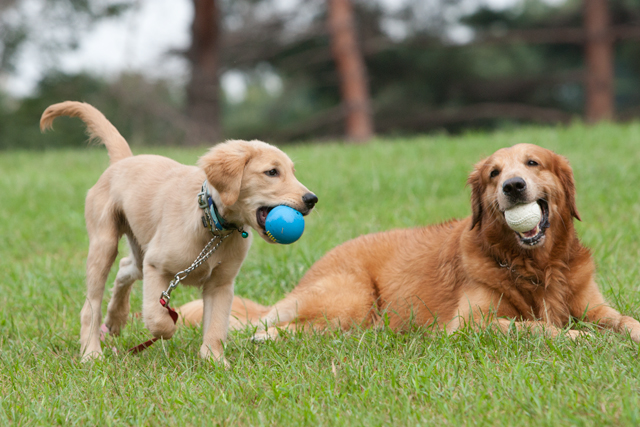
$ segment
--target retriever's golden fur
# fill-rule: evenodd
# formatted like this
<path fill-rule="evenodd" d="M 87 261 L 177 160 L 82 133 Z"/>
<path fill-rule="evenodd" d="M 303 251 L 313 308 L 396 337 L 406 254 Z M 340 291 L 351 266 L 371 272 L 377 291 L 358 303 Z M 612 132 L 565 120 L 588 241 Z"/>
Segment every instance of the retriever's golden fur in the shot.
<path fill-rule="evenodd" d="M 81 314 L 81 352 L 84 360 L 101 355 L 100 336 L 101 306 L 106 280 L 116 256 L 120 237 L 126 234 L 131 253 L 121 260 L 105 322 L 111 334 L 118 334 L 126 323 L 129 312 L 129 296 L 132 284 L 139 279 L 143 280 L 143 320 L 154 337 L 171 338 L 176 327 L 159 300 L 174 274 L 189 267 L 212 236 L 201 220 L 203 214 L 197 203 L 197 196 L 205 179 L 212 197 L 225 220 L 238 226 L 251 226 L 269 243 L 257 211 L 280 205 L 289 205 L 306 215 L 317 199 L 295 178 L 293 164 L 287 155 L 275 147 L 260 141 L 231 141 L 217 145 L 199 159 L 198 166 L 185 166 L 165 157 L 150 155 L 133 156 L 127 142 L 100 112 L 88 104 L 67 101 L 48 107 L 41 118 L 41 129 L 50 128 L 54 119 L 63 115 L 81 118 L 87 126 L 91 137 L 100 139 L 108 149 L 111 164 L 87 194 L 85 209 L 86 224 L 90 242 L 87 263 L 87 296 Z M 238 232 L 233 232 L 212 256 L 186 279 L 182 284 L 202 287 L 204 303 L 204 330 L 200 356 L 223 360 L 223 342 L 226 338 L 233 295 L 233 282 L 250 247 L 251 236 L 244 240 Z"/>
<path fill-rule="evenodd" d="M 548 150 L 534 145 L 521 144 L 500 150 L 476 165 L 468 180 L 472 190 L 472 217 L 429 227 L 397 230 L 362 236 L 338 246 L 313 265 L 291 293 L 272 307 L 265 307 L 237 298 L 234 302 L 234 328 L 251 322 L 261 328 L 255 338 L 262 339 L 277 335 L 276 327 L 348 327 L 355 324 L 372 326 L 379 322 L 381 313 L 386 312 L 391 327 L 401 329 L 411 318 L 418 324 L 428 325 L 435 322 L 451 333 L 466 324 L 476 327 L 496 326 L 506 331 L 512 322 L 518 328 L 554 336 L 560 333 L 571 317 L 589 320 L 619 332 L 628 332 L 634 341 L 640 341 L 640 323 L 631 317 L 623 316 L 605 301 L 594 280 L 594 264 L 589 251 L 579 243 L 572 220 L 578 217 L 572 171 L 566 159 Z M 544 230 L 534 245 L 529 244 L 507 226 L 503 212 L 514 205 L 536 201 L 547 204 L 548 224 L 535 230 Z M 201 301 L 192 301 L 181 308 L 186 323 L 198 323 Z M 514 179 L 527 184 L 516 197 L 509 197 L 504 183 Z M 566 333 L 573 338 L 580 333 L 571 330 Z"/>

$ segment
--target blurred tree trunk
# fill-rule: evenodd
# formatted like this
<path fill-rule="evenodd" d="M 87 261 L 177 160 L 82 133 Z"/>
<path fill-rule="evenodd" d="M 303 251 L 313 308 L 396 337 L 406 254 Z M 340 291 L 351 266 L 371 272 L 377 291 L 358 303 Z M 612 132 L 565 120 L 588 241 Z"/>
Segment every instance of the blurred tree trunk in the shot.
<path fill-rule="evenodd" d="M 188 54 L 188 58 L 191 65 L 191 77 L 187 90 L 187 114 L 191 120 L 190 132 L 187 136 L 187 144 L 194 145 L 205 143 L 219 142 L 222 134 L 220 123 L 220 106 L 219 101 L 220 85 L 218 73 L 220 37 L 220 15 L 216 0 L 193 0 L 194 10 L 194 16 L 191 29 L 192 35 L 191 45 Z"/>
<path fill-rule="evenodd" d="M 346 120 L 346 137 L 353 142 L 364 142 L 371 138 L 373 134 L 370 100 L 367 85 L 366 69 L 362 55 L 357 45 L 354 17 L 350 0 L 328 0 L 328 25 L 331 38 L 331 46 L 339 77 L 341 88 L 342 103 Z"/>
<path fill-rule="evenodd" d="M 614 96 L 613 41 L 609 32 L 610 21 L 607 0 L 584 0 L 584 21 L 586 36 L 585 52 L 587 69 L 586 84 L 586 121 L 591 122 L 614 119 Z"/>

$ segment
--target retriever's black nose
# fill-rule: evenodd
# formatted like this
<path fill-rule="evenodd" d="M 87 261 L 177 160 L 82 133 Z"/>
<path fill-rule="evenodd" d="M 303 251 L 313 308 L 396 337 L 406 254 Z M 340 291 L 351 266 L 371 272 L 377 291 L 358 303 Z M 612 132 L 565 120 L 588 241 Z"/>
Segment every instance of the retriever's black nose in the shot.
<path fill-rule="evenodd" d="M 308 193 L 304 195 L 303 194 L 302 199 L 304 203 L 308 209 L 312 209 L 318 201 L 318 199 L 316 195 L 312 193 Z"/>
<path fill-rule="evenodd" d="M 503 187 L 503 192 L 507 195 L 513 197 L 517 197 L 523 193 L 526 189 L 526 183 L 523 178 L 518 177 L 514 177 L 509 179 L 504 182 Z"/>

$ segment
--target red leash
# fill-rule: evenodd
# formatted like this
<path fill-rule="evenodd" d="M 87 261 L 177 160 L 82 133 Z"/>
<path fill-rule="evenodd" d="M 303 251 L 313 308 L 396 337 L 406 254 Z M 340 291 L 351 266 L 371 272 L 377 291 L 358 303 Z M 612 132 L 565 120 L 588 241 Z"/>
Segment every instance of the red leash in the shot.
<path fill-rule="evenodd" d="M 142 343 L 127 350 L 127 352 L 132 354 L 136 354 L 146 349 L 152 345 L 161 338 L 155 337 Z M 175 324 L 176 324 L 179 316 L 175 310 L 169 306 L 168 302 L 161 298 L 160 300 L 160 304 L 167 309 L 168 313 Z M 100 328 L 101 330 L 101 341 L 104 341 L 106 339 L 106 335 L 110 332 L 106 324 L 102 324 Z M 112 349 L 117 353 L 117 349 L 113 348 Z"/>

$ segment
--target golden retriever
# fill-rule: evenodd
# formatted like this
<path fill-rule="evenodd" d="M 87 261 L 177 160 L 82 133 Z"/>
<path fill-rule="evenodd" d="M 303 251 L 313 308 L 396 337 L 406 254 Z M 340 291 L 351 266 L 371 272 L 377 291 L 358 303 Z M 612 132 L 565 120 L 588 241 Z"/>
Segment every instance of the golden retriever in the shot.
<path fill-rule="evenodd" d="M 416 324 L 427 325 L 436 323 L 450 333 L 466 324 L 475 327 L 497 326 L 506 332 L 513 322 L 516 328 L 557 336 L 572 317 L 584 319 L 630 335 L 635 342 L 640 341 L 640 323 L 631 317 L 623 316 L 605 301 L 594 279 L 594 264 L 589 250 L 581 245 L 574 229 L 573 218 L 579 219 L 572 171 L 566 159 L 546 149 L 534 145 L 520 144 L 499 150 L 476 165 L 468 180 L 472 190 L 472 217 L 423 228 L 397 230 L 362 236 L 338 246 L 313 265 L 291 293 L 272 307 L 266 307 L 238 298 L 233 302 L 234 326 L 253 323 L 260 328 L 255 339 L 265 339 L 278 334 L 275 326 L 295 328 L 349 327 L 355 325 L 373 326 L 380 322 L 382 312 L 387 314 L 390 327 L 401 329 L 412 319 Z M 505 209 L 538 201 L 543 214 L 539 224 L 530 232 L 518 233 L 509 228 L 504 217 Z M 194 301 L 180 308 L 186 323 L 196 323 L 202 301 Z M 579 335 L 579 331 L 571 330 L 566 333 L 571 337 Z"/>
<path fill-rule="evenodd" d="M 212 237 L 211 231 L 203 222 L 203 211 L 196 200 L 204 182 L 222 218 L 234 228 L 249 226 L 257 231 L 267 242 L 271 242 L 264 229 L 265 219 L 270 209 L 278 205 L 287 205 L 306 215 L 315 205 L 318 198 L 295 178 L 293 164 L 287 155 L 275 147 L 260 141 L 229 141 L 215 146 L 199 160 L 198 167 L 182 165 L 168 158 L 155 155 L 133 155 L 126 141 L 109 121 L 96 108 L 84 103 L 67 101 L 47 107 L 41 119 L 41 129 L 50 128 L 54 119 L 62 115 L 78 117 L 84 121 L 91 137 L 101 140 L 107 148 L 111 163 L 86 195 L 85 218 L 90 243 L 87 264 L 87 296 L 81 314 L 81 352 L 84 361 L 101 355 L 100 336 L 101 306 L 106 280 L 117 253 L 119 239 L 125 234 L 130 248 L 130 254 L 121 260 L 104 324 L 111 334 L 118 334 L 128 319 L 130 287 L 138 278 L 143 280 L 143 317 L 145 325 L 155 337 L 169 338 L 175 333 L 175 324 L 159 300 L 174 275 L 190 266 Z M 204 303 L 204 329 L 200 357 L 211 357 L 224 362 L 222 342 L 226 339 L 235 278 L 251 245 L 251 233 L 244 239 L 238 231 L 231 234 L 210 258 L 181 283 L 202 287 Z"/>

